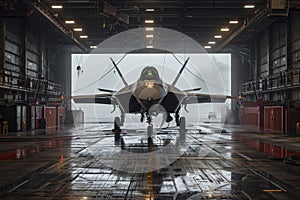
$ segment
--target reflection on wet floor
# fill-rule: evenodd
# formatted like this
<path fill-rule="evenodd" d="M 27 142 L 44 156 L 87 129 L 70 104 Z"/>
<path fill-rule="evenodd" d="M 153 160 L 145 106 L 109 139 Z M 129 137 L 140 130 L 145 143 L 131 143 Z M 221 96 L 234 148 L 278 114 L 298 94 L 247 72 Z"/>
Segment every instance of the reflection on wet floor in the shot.
<path fill-rule="evenodd" d="M 226 127 L 226 131 L 216 128 L 200 126 L 190 127 L 185 134 L 179 134 L 175 127 L 164 131 L 153 138 L 153 151 L 148 151 L 144 134 L 140 131 L 124 130 L 124 146 L 114 140 L 114 136 L 110 133 L 111 124 L 87 125 L 73 129 L 67 129 L 60 132 L 60 136 L 54 135 L 46 135 L 37 141 L 35 137 L 21 138 L 26 141 L 23 148 L 19 142 L 16 149 L 12 148 L 16 143 L 16 138 L 7 138 L 0 140 L 3 145 L 0 152 L 1 164 L 0 191 L 2 199 L 40 199 L 44 198 L 55 199 L 142 199 L 147 200 L 170 199 L 174 200 L 197 199 L 300 199 L 300 173 L 299 166 L 283 164 L 282 160 L 270 159 L 268 155 L 259 151 L 262 145 L 253 134 L 235 133 L 235 129 Z M 252 143 L 259 144 L 259 148 L 249 148 Z M 298 152 L 285 147 L 284 152 Z M 269 140 L 267 144 L 273 144 Z M 137 132 L 142 134 L 136 136 Z M 264 150 L 266 145 L 264 140 Z"/>

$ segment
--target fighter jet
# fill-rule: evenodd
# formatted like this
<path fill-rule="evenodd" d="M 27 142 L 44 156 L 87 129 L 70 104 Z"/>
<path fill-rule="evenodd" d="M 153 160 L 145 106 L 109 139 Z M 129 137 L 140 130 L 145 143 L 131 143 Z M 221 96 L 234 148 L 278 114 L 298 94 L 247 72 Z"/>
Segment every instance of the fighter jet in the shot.
<path fill-rule="evenodd" d="M 152 117 L 162 112 L 165 114 L 164 118 L 165 122 L 170 123 L 173 119 L 170 114 L 175 114 L 175 119 L 176 125 L 180 127 L 180 130 L 185 130 L 185 117 L 180 117 L 179 113 L 181 108 L 185 109 L 188 104 L 216 102 L 225 102 L 226 98 L 231 98 L 231 96 L 194 93 L 202 88 L 197 88 L 186 90 L 181 90 L 176 87 L 176 85 L 183 71 L 187 65 L 189 57 L 184 63 L 174 80 L 171 84 L 164 82 L 161 78 L 156 68 L 152 66 L 148 66 L 143 69 L 137 81 L 131 84 L 128 84 L 114 60 L 111 58 L 113 64 L 124 85 L 124 87 L 117 91 L 99 88 L 99 91 L 104 92 L 103 94 L 75 96 L 73 98 L 76 103 L 86 103 L 109 104 L 114 106 L 113 112 L 117 106 L 121 112 L 121 116 L 115 118 L 115 130 L 120 128 L 124 123 L 125 113 L 133 113 L 141 115 L 140 120 L 142 122 L 146 121 L 151 127 Z M 154 128 L 150 129 L 148 135 L 150 137 Z"/>

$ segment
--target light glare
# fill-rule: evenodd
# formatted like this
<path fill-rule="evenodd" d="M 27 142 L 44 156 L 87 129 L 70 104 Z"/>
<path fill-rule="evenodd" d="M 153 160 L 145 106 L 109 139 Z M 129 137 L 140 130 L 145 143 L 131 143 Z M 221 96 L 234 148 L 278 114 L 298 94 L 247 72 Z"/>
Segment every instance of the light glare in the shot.
<path fill-rule="evenodd" d="M 146 27 L 146 31 L 153 31 L 155 29 L 152 27 Z"/>
<path fill-rule="evenodd" d="M 244 8 L 254 8 L 256 6 L 254 5 L 244 5 Z"/>
<path fill-rule="evenodd" d="M 66 20 L 65 23 L 68 24 L 75 24 L 75 21 L 73 20 Z"/>
<path fill-rule="evenodd" d="M 154 23 L 154 20 L 145 20 L 145 23 L 151 24 L 149 23 Z"/>
<path fill-rule="evenodd" d="M 156 10 L 152 8 L 149 8 L 145 10 L 148 12 L 154 12 Z"/>
<path fill-rule="evenodd" d="M 221 31 L 224 32 L 228 32 L 229 30 L 229 28 L 221 28 Z"/>
<path fill-rule="evenodd" d="M 77 32 L 81 32 L 82 30 L 82 28 L 74 28 L 73 30 Z"/>
<path fill-rule="evenodd" d="M 236 20 L 233 20 L 229 21 L 229 24 L 238 24 L 238 21 Z"/>
<path fill-rule="evenodd" d="M 61 5 L 52 5 L 51 7 L 54 9 L 62 9 L 64 7 Z"/>

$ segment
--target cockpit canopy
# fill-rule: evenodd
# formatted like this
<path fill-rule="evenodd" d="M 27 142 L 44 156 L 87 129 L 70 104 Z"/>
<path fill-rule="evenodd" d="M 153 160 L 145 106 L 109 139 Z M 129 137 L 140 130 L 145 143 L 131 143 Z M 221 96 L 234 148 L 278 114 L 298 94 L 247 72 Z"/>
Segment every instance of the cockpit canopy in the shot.
<path fill-rule="evenodd" d="M 158 72 L 154 67 L 148 66 L 149 67 L 145 67 L 142 71 L 140 78 L 141 81 L 148 80 L 152 80 L 159 81 L 160 79 Z"/>

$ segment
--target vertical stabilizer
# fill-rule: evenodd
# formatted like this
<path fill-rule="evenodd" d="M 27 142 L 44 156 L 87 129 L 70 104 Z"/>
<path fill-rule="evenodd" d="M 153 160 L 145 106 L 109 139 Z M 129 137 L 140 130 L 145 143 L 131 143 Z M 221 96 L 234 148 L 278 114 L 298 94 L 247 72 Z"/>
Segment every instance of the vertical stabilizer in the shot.
<path fill-rule="evenodd" d="M 122 81 L 125 86 L 128 86 L 128 84 L 124 78 L 122 74 L 116 64 L 112 58 L 110 58 L 119 75 L 120 76 Z"/>
<path fill-rule="evenodd" d="M 172 84 L 172 87 L 173 85 L 174 87 L 177 82 L 182 72 L 186 66 L 190 58 L 191 57 L 187 58 L 187 59 L 183 65 L 175 79 Z"/>

